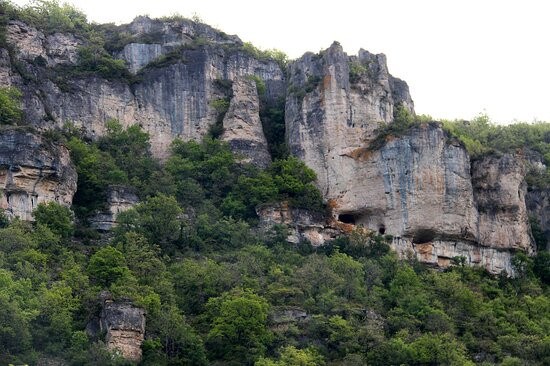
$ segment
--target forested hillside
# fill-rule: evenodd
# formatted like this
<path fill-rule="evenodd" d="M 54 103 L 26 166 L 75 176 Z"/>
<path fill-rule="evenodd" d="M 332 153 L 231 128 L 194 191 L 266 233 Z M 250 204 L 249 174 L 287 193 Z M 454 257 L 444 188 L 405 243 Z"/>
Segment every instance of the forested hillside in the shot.
<path fill-rule="evenodd" d="M 266 366 L 369 365 L 550 365 L 550 254 L 540 220 L 531 216 L 531 233 L 538 249 L 531 256 L 513 247 L 513 273 L 491 274 L 481 267 L 469 267 L 462 256 L 454 256 L 447 267 L 428 265 L 412 255 L 401 257 L 390 248 L 394 234 L 339 221 L 340 235 L 317 246 L 306 240 L 289 240 L 298 225 L 278 224 L 262 228 L 258 210 L 278 204 L 314 216 L 330 217 L 332 208 L 318 188 L 316 172 L 290 153 L 285 140 L 284 102 L 270 98 L 262 79 L 253 78 L 261 105 L 259 113 L 272 160 L 265 170 L 245 160 L 223 137 L 223 115 L 230 106 L 226 99 L 216 98 L 214 122 L 200 140 L 174 138 L 162 160 L 153 155 L 150 134 L 137 124 L 127 125 L 110 118 L 101 135 L 91 138 L 81 126 L 68 122 L 59 128 L 41 130 L 25 121 L 24 97 L 17 86 L 0 86 L 0 135 L 9 130 L 41 135 L 46 149 L 51 145 L 67 147 L 79 180 L 71 208 L 53 201 L 39 203 L 32 213 L 33 221 L 24 221 L 3 212 L 0 217 L 0 365 L 247 365 Z M 546 123 L 499 125 L 482 116 L 471 121 L 447 121 L 439 123 L 396 106 L 391 122 L 375 129 L 370 149 L 360 150 L 361 158 L 416 129 L 436 125 L 458 149 L 466 149 L 472 160 L 515 153 L 525 157 L 528 172 L 525 179 L 530 190 L 547 189 L 550 181 L 550 125 Z M 2 0 L 2 30 L 12 20 L 24 21 L 48 32 L 72 32 L 90 43 L 80 49 L 77 65 L 49 70 L 53 83 L 89 75 L 138 83 L 122 60 L 113 58 L 111 52 L 130 42 L 108 25 L 90 24 L 79 10 L 47 1 L 38 1 L 39 6 L 20 9 Z M 106 316 L 105 305 L 122 303 L 145 311 L 144 333 L 134 329 L 141 339 L 142 361 L 129 361 L 107 346 L 106 330 L 95 325 Z M 94 223 L 98 214 L 108 209 L 112 187 L 134 191 L 138 203 L 118 214 L 113 230 L 98 230 Z M 280 52 L 262 52 L 246 44 L 245 51 L 285 66 L 286 58 Z M 177 62 L 176 52 L 157 59 L 149 68 L 164 67 Z M 32 77 L 17 63 L 11 65 L 17 75 Z M 357 78 L 368 71 L 355 68 L 351 74 Z M 322 82 L 308 80 L 311 93 Z M 8 48 L 4 32 L 0 33 L 0 46 Z"/>

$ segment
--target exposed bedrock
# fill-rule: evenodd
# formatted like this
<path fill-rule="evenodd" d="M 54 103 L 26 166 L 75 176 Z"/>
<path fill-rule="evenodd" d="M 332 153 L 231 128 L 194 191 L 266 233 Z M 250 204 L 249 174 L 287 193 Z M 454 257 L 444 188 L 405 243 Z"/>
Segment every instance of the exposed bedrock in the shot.
<path fill-rule="evenodd" d="M 9 217 L 18 217 L 23 220 L 32 220 L 32 212 L 39 203 L 53 201 L 66 206 L 71 206 L 73 196 L 76 190 L 77 178 L 76 170 L 71 161 L 68 150 L 63 145 L 50 141 L 31 130 L 24 128 L 3 126 L 0 130 L 0 184 L 1 190 L 0 206 Z"/>
<path fill-rule="evenodd" d="M 232 88 L 232 95 L 229 107 L 223 119 L 223 126 L 224 130 L 222 139 L 228 142 L 232 150 L 245 162 L 251 163 L 260 168 L 265 168 L 271 163 L 271 159 L 268 149 L 267 141 L 264 134 L 259 114 L 260 110 L 260 103 L 256 85 L 254 81 L 248 78 L 239 78 L 233 81 Z"/>
<path fill-rule="evenodd" d="M 112 186 L 108 188 L 106 206 L 104 210 L 97 213 L 89 219 L 91 227 L 101 231 L 108 231 L 114 228 L 117 224 L 117 217 L 119 213 L 126 211 L 136 205 L 139 201 L 136 190 L 134 188 L 122 186 Z"/>
<path fill-rule="evenodd" d="M 341 183 L 351 175 L 350 166 L 345 155 L 355 149 L 362 148 L 374 137 L 377 128 L 392 121 L 394 109 L 399 103 L 413 113 L 413 103 L 406 83 L 393 77 L 388 73 L 385 56 L 381 54 L 377 55 L 361 50 L 358 56 L 348 56 L 336 41 L 330 48 L 318 54 L 307 53 L 289 66 L 289 91 L 286 102 L 286 123 L 288 144 L 291 153 L 305 161 L 317 173 L 319 189 L 328 198 L 338 195 Z M 360 70 L 352 73 L 351 68 Z"/>
<path fill-rule="evenodd" d="M 130 302 L 118 301 L 114 301 L 110 299 L 105 299 L 100 317 L 100 330 L 105 333 L 105 342 L 108 349 L 117 353 L 129 361 L 137 362 L 141 361 L 142 353 L 141 345 L 144 339 L 145 331 L 145 310 L 134 305 Z"/>
<path fill-rule="evenodd" d="M 211 102 L 224 96 L 216 86 L 217 80 L 233 80 L 254 74 L 265 83 L 267 101 L 285 96 L 286 85 L 284 72 L 274 60 L 259 59 L 242 49 L 242 42 L 235 36 L 228 36 L 207 26 L 186 20 L 166 22 L 140 17 L 124 28 L 135 37 L 135 42 L 127 45 L 119 56 L 125 59 L 133 70 L 146 65 L 165 52 L 176 52 L 173 62 L 141 69 L 138 80 L 132 82 L 123 79 L 109 80 L 96 76 L 64 76 L 63 72 L 58 78 L 47 77 L 52 67 L 60 64 L 69 65 L 74 64 L 78 58 L 75 47 L 82 43 L 67 33 L 47 37 L 39 31 L 20 22 L 13 22 L 8 25 L 8 41 L 15 51 L 11 57 L 6 50 L 0 49 L 0 85 L 16 85 L 23 91 L 26 120 L 39 129 L 60 128 L 69 122 L 83 128 L 89 137 L 101 136 L 105 131 L 105 122 L 111 119 L 119 119 L 123 125 L 138 124 L 151 135 L 152 150 L 155 156 L 162 158 L 166 157 L 171 141 L 176 138 L 200 140 L 216 121 L 217 113 Z M 18 68 L 25 70 L 32 80 L 26 80 L 12 70 L 14 62 L 19 64 Z M 203 44 L 182 47 L 198 39 L 202 40 Z M 35 62 L 36 57 L 43 57 L 47 62 Z M 146 37 L 148 43 L 138 43 Z"/>

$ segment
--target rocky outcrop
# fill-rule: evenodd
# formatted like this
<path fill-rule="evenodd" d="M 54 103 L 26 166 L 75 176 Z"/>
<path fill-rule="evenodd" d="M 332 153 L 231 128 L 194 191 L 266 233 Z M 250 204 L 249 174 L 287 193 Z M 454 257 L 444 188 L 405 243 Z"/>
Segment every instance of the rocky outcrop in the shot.
<path fill-rule="evenodd" d="M 343 233 L 337 227 L 332 227 L 326 217 L 321 213 L 312 212 L 307 210 L 294 208 L 290 207 L 286 201 L 280 203 L 262 206 L 257 208 L 256 212 L 260 220 L 259 225 L 260 232 L 266 233 L 276 225 L 284 225 L 288 230 L 288 242 L 296 244 L 302 241 L 306 241 L 310 243 L 314 246 L 322 245 L 326 242 L 337 237 Z"/>
<path fill-rule="evenodd" d="M 524 251 L 530 254 L 534 252 L 525 201 L 527 186 L 525 182 L 526 169 L 524 161 L 520 158 L 511 154 L 506 154 L 502 156 L 488 156 L 472 164 L 472 173 L 474 196 L 479 214 L 478 226 L 480 231 L 478 241 L 481 245 L 499 249 Z"/>
<path fill-rule="evenodd" d="M 242 43 L 236 36 L 228 36 L 205 25 L 187 20 L 162 21 L 141 17 L 129 25 L 121 26 L 120 31 L 128 31 L 133 42 L 126 45 L 119 55 L 127 61 L 130 68 L 135 72 L 140 69 L 139 78 L 133 81 L 122 79 L 107 79 L 91 74 L 75 74 L 69 78 L 67 73 L 53 66 L 73 63 L 78 55 L 73 48 L 70 34 L 44 35 L 39 31 L 20 22 L 10 23 L 8 41 L 14 50 L 13 59 L 2 49 L 0 68 L 0 85 L 16 85 L 23 91 L 25 116 L 27 121 L 39 129 L 60 128 L 70 122 L 83 129 L 89 137 L 94 138 L 105 133 L 105 122 L 111 119 L 117 119 L 125 126 L 138 124 L 151 135 L 152 152 L 159 158 L 166 157 L 171 141 L 175 138 L 200 140 L 216 121 L 217 113 L 211 102 L 224 96 L 216 86 L 216 80 L 233 80 L 251 75 L 259 77 L 266 84 L 266 99 L 271 100 L 285 95 L 285 73 L 275 61 L 267 59 L 260 60 L 242 48 Z M 171 61 L 144 68 L 148 63 L 167 52 L 171 53 Z M 3 72 L 2 63 L 10 65 L 18 64 L 18 69 L 25 70 L 25 78 L 7 67 Z M 33 62 L 39 56 L 45 58 L 46 62 Z"/>
<path fill-rule="evenodd" d="M 265 168 L 271 163 L 271 159 L 268 149 L 267 141 L 264 134 L 259 114 L 260 111 L 259 98 L 255 82 L 248 78 L 240 78 L 233 81 L 232 86 L 232 95 L 229 108 L 225 114 L 223 121 L 224 133 L 223 131 L 222 139 L 228 142 L 234 152 L 241 156 L 243 161 L 251 163 L 261 168 Z"/>
<path fill-rule="evenodd" d="M 393 122 L 394 112 L 398 106 L 414 114 L 413 104 L 406 83 L 391 76 L 388 72 L 384 55 L 374 55 L 362 49 L 357 56 L 348 57 L 336 43 L 318 55 L 306 54 L 290 66 L 288 95 L 286 105 L 286 121 L 288 145 L 292 154 L 303 160 L 318 176 L 317 184 L 332 211 L 333 219 L 349 225 L 364 227 L 376 232 L 393 236 L 393 248 L 403 256 L 414 255 L 422 261 L 442 267 L 449 266 L 455 256 L 464 257 L 467 264 L 480 265 L 494 273 L 505 271 L 512 273 L 511 259 L 515 251 L 534 252 L 525 203 L 525 167 L 517 156 L 488 157 L 471 165 L 469 156 L 463 145 L 449 135 L 436 123 L 421 125 L 400 136 L 388 136 L 385 141 L 374 140 L 381 126 Z"/>
<path fill-rule="evenodd" d="M 451 137 L 436 123 L 419 125 L 402 136 L 390 137 L 378 148 L 363 147 L 342 153 L 339 167 L 331 167 L 332 178 L 328 180 L 335 183 L 324 194 L 335 220 L 355 226 L 361 226 L 381 234 L 393 236 L 392 247 L 403 257 L 414 255 L 421 261 L 443 267 L 451 266 L 453 257 L 464 257 L 467 264 L 482 266 L 492 273 L 506 272 L 513 273 L 511 259 L 515 251 L 534 252 L 525 203 L 525 170 L 521 159 L 513 155 L 493 156 L 475 162 L 472 167 L 466 150 L 458 141 Z"/>
<path fill-rule="evenodd" d="M 0 199 L 0 206 L 10 217 L 18 217 L 23 220 L 32 220 L 32 212 L 39 203 L 53 201 L 66 206 L 71 206 L 73 196 L 76 190 L 77 178 L 76 170 L 71 161 L 68 150 L 62 145 L 48 140 L 30 129 L 4 126 L 0 130 L 0 186 L 2 190 L 2 195 Z"/>
<path fill-rule="evenodd" d="M 117 225 L 117 215 L 122 212 L 127 211 L 140 201 L 134 189 L 130 187 L 118 186 L 113 186 L 108 189 L 107 196 L 106 209 L 103 211 L 98 213 L 90 219 L 90 226 L 101 231 L 109 231 Z"/>
<path fill-rule="evenodd" d="M 68 33 L 56 33 L 48 35 L 37 29 L 19 21 L 10 21 L 6 28 L 6 34 L 7 42 L 13 46 L 17 57 L 20 59 L 43 66 L 51 66 L 73 64 L 77 63 L 78 55 L 78 47 L 84 43 L 72 34 Z"/>
<path fill-rule="evenodd" d="M 364 147 L 375 135 L 375 130 L 393 120 L 393 112 L 398 104 L 413 112 L 413 105 L 406 83 L 392 77 L 388 72 L 384 55 L 373 55 L 361 49 L 358 56 L 347 56 L 338 43 L 334 43 L 330 48 L 316 55 L 309 52 L 289 66 L 289 92 L 286 103 L 286 125 L 288 145 L 291 153 L 303 160 L 317 173 L 319 189 L 328 198 L 338 195 L 342 180 L 347 180 L 351 172 L 346 155 L 358 148 Z"/>
<path fill-rule="evenodd" d="M 118 353 L 126 359 L 130 361 L 137 362 L 141 360 L 142 354 L 141 345 L 144 339 L 145 329 L 145 313 L 144 309 L 134 306 L 131 302 L 122 302 L 106 299 L 104 303 L 100 318 L 100 330 L 106 334 L 105 339 L 106 346 L 110 350 Z"/>

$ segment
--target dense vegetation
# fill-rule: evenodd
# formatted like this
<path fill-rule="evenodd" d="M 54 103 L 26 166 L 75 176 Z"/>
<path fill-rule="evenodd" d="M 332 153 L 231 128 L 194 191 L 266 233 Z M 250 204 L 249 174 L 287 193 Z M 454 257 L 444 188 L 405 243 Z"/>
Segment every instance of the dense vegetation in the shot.
<path fill-rule="evenodd" d="M 547 364 L 550 360 L 550 255 L 545 251 L 533 259 L 519 255 L 514 262 L 520 277 L 491 276 L 481 270 L 458 265 L 445 272 L 436 272 L 412 260 L 400 262 L 390 250 L 384 237 L 358 232 L 317 249 L 305 242 L 297 246 L 286 243 L 286 228 L 276 226 L 269 235 L 260 236 L 251 228 L 255 220 L 254 206 L 286 199 L 300 207 L 321 209 L 318 192 L 310 185 L 315 175 L 295 158 L 276 160 L 265 173 L 237 163 L 226 144 L 208 137 L 202 143 L 174 141 L 171 156 L 162 168 L 149 155 L 148 136 L 136 127 L 124 128 L 112 120 L 104 137 L 95 143 L 83 141 L 73 129 L 67 128 L 67 141 L 79 173 L 79 192 L 89 192 L 75 200 L 78 228 L 74 227 L 71 211 L 54 203 L 40 204 L 34 214 L 36 223 L 0 220 L 0 363 L 33 363 L 38 357 L 62 357 L 74 365 L 126 363 L 108 353 L 100 336 L 85 333 L 86 324 L 98 312 L 98 294 L 106 289 L 117 299 L 130 299 L 147 310 L 147 338 L 143 345 L 143 365 L 196 365 L 215 364 L 302 365 L 473 364 Z M 133 185 L 141 192 L 142 202 L 119 217 L 121 223 L 110 238 L 90 234 L 85 218 L 101 207 L 107 188 L 113 184 Z M 293 313 L 304 314 L 293 319 Z"/>
<path fill-rule="evenodd" d="M 129 363 L 106 351 L 103 334 L 86 333 L 86 324 L 99 313 L 99 294 L 107 289 L 116 300 L 128 299 L 147 310 L 146 339 L 143 344 L 143 365 L 255 365 L 259 366 L 338 365 L 550 365 L 550 253 L 542 251 L 534 259 L 518 253 L 513 263 L 519 277 L 492 276 L 482 270 L 465 267 L 458 257 L 454 267 L 440 273 L 413 260 L 398 260 L 388 247 L 389 238 L 358 231 L 316 249 L 306 242 L 289 245 L 285 226 L 277 226 L 265 235 L 255 230 L 257 206 L 286 201 L 293 207 L 324 211 L 320 194 L 313 184 L 316 175 L 297 159 L 290 157 L 284 144 L 284 101 L 268 101 L 263 81 L 254 77 L 261 99 L 261 117 L 272 155 L 277 158 L 265 172 L 240 162 L 219 139 L 219 125 L 201 142 L 174 140 L 168 160 L 161 166 L 150 154 L 149 136 L 137 126 L 125 128 L 115 120 L 108 123 L 105 136 L 94 142 L 86 140 L 74 126 L 67 125 L 63 135 L 50 134 L 68 145 L 78 173 L 78 188 L 72 211 L 55 203 L 40 204 L 34 212 L 35 222 L 8 221 L 0 212 L 0 364 L 34 364 L 40 358 L 62 358 L 72 365 L 123 365 Z M 129 40 L 111 38 L 114 27 L 90 25 L 82 14 L 70 6 L 39 0 L 36 5 L 19 9 L 2 1 L 1 27 L 9 17 L 18 17 L 49 32 L 70 31 L 92 41 L 80 51 L 79 66 L 65 71 L 78 74 L 97 73 L 106 78 L 128 78 L 126 67 L 108 53 Z M 529 149 L 550 163 L 550 128 L 547 123 L 495 126 L 484 116 L 469 122 L 444 122 L 445 128 L 464 143 L 474 160 L 484 154 Z M 103 209 L 111 186 L 130 186 L 138 192 L 142 202 L 119 216 L 119 227 L 107 236 L 90 228 L 89 218 Z M 0 124 L 20 123 L 19 94 L 16 89 L 0 88 Z M 398 107 L 395 122 L 381 129 L 374 146 L 430 118 L 412 116 Z M 284 65 L 285 56 L 273 51 L 263 52 L 246 43 L 241 50 L 260 58 L 274 58 Z M 314 89 L 321 79 L 311 77 L 302 90 L 293 90 L 299 98 Z M 229 106 L 227 97 L 212 102 L 221 119 Z M 179 50 L 158 60 L 154 67 L 181 60 Z M 352 77 L 357 78 L 366 71 L 362 65 L 351 65 Z M 542 176 L 532 181 L 540 185 L 549 182 L 547 171 Z M 535 238 L 544 238 L 533 223 Z M 200 38 L 191 48 L 205 45 Z M 219 88 L 230 88 L 220 79 Z"/>

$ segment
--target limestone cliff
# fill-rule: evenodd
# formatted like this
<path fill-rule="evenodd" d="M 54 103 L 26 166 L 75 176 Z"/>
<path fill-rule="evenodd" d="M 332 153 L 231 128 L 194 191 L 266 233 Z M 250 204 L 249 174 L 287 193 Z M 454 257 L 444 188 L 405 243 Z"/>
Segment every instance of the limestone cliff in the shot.
<path fill-rule="evenodd" d="M 334 43 L 330 48 L 318 54 L 307 53 L 289 66 L 289 92 L 286 103 L 286 132 L 290 152 L 305 161 L 318 174 L 318 184 L 323 194 L 328 198 L 338 194 L 340 182 L 347 179 L 351 172 L 346 169 L 346 154 L 363 146 L 375 136 L 375 131 L 379 126 L 392 122 L 394 109 L 399 103 L 413 112 L 413 103 L 409 95 L 407 84 L 392 77 L 388 72 L 384 55 L 373 55 L 361 49 L 358 56 L 348 57 L 338 43 Z"/>
<path fill-rule="evenodd" d="M 151 135 L 153 153 L 160 158 L 165 157 L 171 141 L 175 138 L 190 139 L 200 139 L 216 121 L 217 113 L 210 102 L 225 97 L 216 87 L 216 80 L 230 80 L 249 75 L 256 75 L 266 84 L 266 99 L 282 97 L 285 91 L 285 74 L 274 60 L 260 59 L 243 49 L 241 41 L 235 36 L 228 36 L 205 25 L 187 20 L 175 21 L 161 21 L 140 17 L 130 24 L 120 27 L 119 32 L 129 32 L 133 42 L 126 45 L 118 55 L 126 61 L 133 72 L 139 72 L 139 76 L 131 80 L 120 78 L 105 79 L 96 74 L 84 73 L 70 73 L 78 59 L 78 46 L 85 45 L 83 41 L 70 34 L 56 34 L 47 36 L 41 31 L 17 21 L 11 21 L 7 26 L 7 42 L 14 51 L 0 50 L 0 85 L 17 85 L 23 92 L 25 117 L 28 122 L 40 129 L 61 127 L 68 121 L 80 127 L 92 138 L 104 134 L 106 120 L 116 118 L 124 125 L 138 124 Z M 147 68 L 149 63 L 169 53 L 170 62 L 159 62 Z"/>
<path fill-rule="evenodd" d="M 32 220 L 32 212 L 40 202 L 54 201 L 69 207 L 76 189 L 77 179 L 76 171 L 70 159 L 68 150 L 63 146 L 57 143 L 49 141 L 32 130 L 27 128 L 11 127 L 4 126 L 0 130 L 0 181 L 1 193 L 0 206 L 10 217 L 18 217 L 24 220 Z"/>
<path fill-rule="evenodd" d="M 307 54 L 291 65 L 286 110 L 287 139 L 291 152 L 316 171 L 318 178 L 317 184 L 333 211 L 334 219 L 348 224 L 362 226 L 394 237 L 393 247 L 403 256 L 413 253 L 422 261 L 445 267 L 451 264 L 451 259 L 456 256 L 464 256 L 467 263 L 480 265 L 495 273 L 503 270 L 512 273 L 511 257 L 516 249 L 532 254 L 533 250 L 525 205 L 525 171 L 521 160 L 509 155 L 500 158 L 492 157 L 472 164 L 464 147 L 435 124 L 422 125 L 401 136 L 390 136 L 379 146 L 371 145 L 378 129 L 385 124 L 392 123 L 394 110 L 399 104 L 414 114 L 413 105 L 406 83 L 388 74 L 384 56 L 361 51 L 357 57 L 348 57 L 337 43 L 319 55 Z"/>

